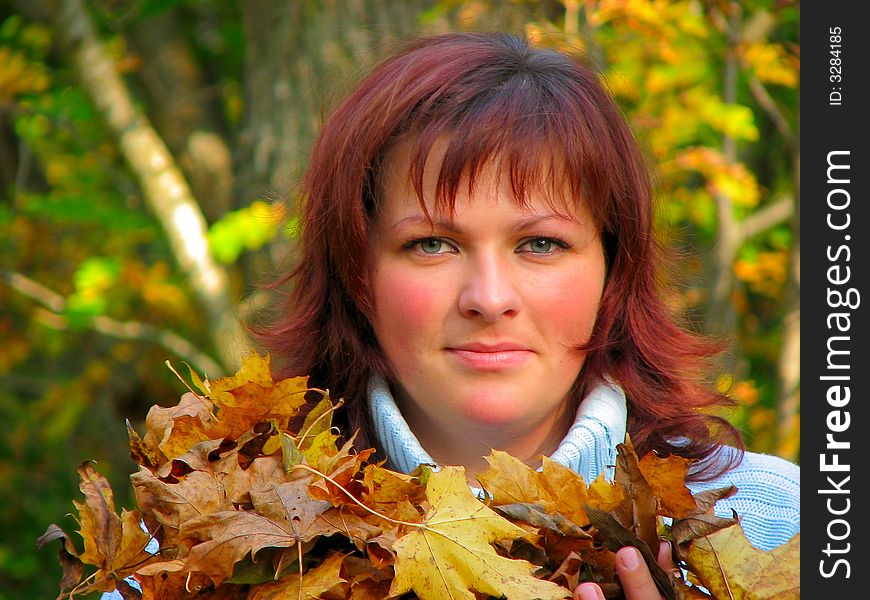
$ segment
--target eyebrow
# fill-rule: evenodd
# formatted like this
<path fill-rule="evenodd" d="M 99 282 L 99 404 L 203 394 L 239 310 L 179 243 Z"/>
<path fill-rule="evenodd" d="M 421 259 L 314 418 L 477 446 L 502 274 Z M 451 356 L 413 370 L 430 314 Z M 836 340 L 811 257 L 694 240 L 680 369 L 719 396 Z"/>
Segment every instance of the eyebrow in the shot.
<path fill-rule="evenodd" d="M 427 219 L 422 215 L 412 215 L 399 220 L 392 225 L 390 229 L 396 229 L 405 224 L 421 224 L 443 229 L 455 233 L 462 233 L 462 228 L 456 225 L 453 221 L 443 220 L 431 220 Z M 511 227 L 511 231 L 521 231 L 535 227 L 541 222 L 551 220 L 567 221 L 578 224 L 577 220 L 566 215 L 555 213 L 549 213 L 549 214 L 533 216 L 520 220 Z"/>
<path fill-rule="evenodd" d="M 572 223 L 579 223 L 579 221 L 567 215 L 556 213 L 549 213 L 544 215 L 534 216 L 521 220 L 511 227 L 511 231 L 520 231 L 532 228 L 544 221 L 554 220 L 561 221 L 568 221 Z"/>
<path fill-rule="evenodd" d="M 461 228 L 451 221 L 441 220 L 431 220 L 427 219 L 422 215 L 413 215 L 400 219 L 391 226 L 391 229 L 397 229 L 401 226 L 407 224 L 419 224 L 441 228 L 454 233 L 461 233 Z"/>

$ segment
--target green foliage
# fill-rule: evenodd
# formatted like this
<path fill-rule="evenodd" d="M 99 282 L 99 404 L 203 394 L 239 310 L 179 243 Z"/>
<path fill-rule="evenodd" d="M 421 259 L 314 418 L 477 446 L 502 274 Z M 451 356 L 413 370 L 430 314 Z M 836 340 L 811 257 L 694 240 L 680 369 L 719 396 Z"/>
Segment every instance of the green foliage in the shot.
<path fill-rule="evenodd" d="M 208 237 L 210 249 L 217 260 L 223 263 L 231 264 L 235 262 L 243 251 L 259 249 L 272 240 L 275 236 L 284 212 L 280 205 L 270 205 L 262 201 L 255 201 L 250 206 L 228 213 L 209 228 Z"/>

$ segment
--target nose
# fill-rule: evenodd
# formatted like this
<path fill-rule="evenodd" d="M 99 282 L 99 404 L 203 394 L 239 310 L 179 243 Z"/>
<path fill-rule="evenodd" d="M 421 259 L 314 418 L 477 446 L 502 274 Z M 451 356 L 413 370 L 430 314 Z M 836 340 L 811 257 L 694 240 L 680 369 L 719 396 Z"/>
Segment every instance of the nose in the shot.
<path fill-rule="evenodd" d="M 477 256 L 467 263 L 465 276 L 459 298 L 459 310 L 464 316 L 482 319 L 487 322 L 494 322 L 504 317 L 515 315 L 520 307 L 520 296 L 516 278 L 519 275 L 512 270 L 508 260 L 495 256 Z"/>

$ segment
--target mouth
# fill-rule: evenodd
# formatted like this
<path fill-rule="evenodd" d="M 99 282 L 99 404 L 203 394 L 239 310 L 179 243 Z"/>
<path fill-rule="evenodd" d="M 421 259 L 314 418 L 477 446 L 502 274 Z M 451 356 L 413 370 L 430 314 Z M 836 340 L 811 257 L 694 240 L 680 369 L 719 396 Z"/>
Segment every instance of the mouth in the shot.
<path fill-rule="evenodd" d="M 475 343 L 460 346 L 447 348 L 448 353 L 465 368 L 480 371 L 496 371 L 510 369 L 520 365 L 530 358 L 533 353 L 530 349 L 522 345 L 510 343 L 490 344 L 481 344 Z"/>

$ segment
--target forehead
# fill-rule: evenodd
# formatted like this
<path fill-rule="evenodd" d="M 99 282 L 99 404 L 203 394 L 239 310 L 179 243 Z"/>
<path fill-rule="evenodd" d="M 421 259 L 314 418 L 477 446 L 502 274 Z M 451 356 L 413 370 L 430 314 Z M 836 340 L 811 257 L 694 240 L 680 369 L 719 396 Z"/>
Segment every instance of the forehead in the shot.
<path fill-rule="evenodd" d="M 504 153 L 483 157 L 468 157 L 466 161 L 455 160 L 456 149 L 451 148 L 451 136 L 442 135 L 428 146 L 415 139 L 405 139 L 393 146 L 386 155 L 381 168 L 379 213 L 385 209 L 394 211 L 401 205 L 408 211 L 417 208 L 428 218 L 437 215 L 455 216 L 458 202 L 472 198 L 489 198 L 518 205 L 530 213 L 548 212 L 571 218 L 587 212 L 588 208 L 553 151 L 519 165 Z"/>

